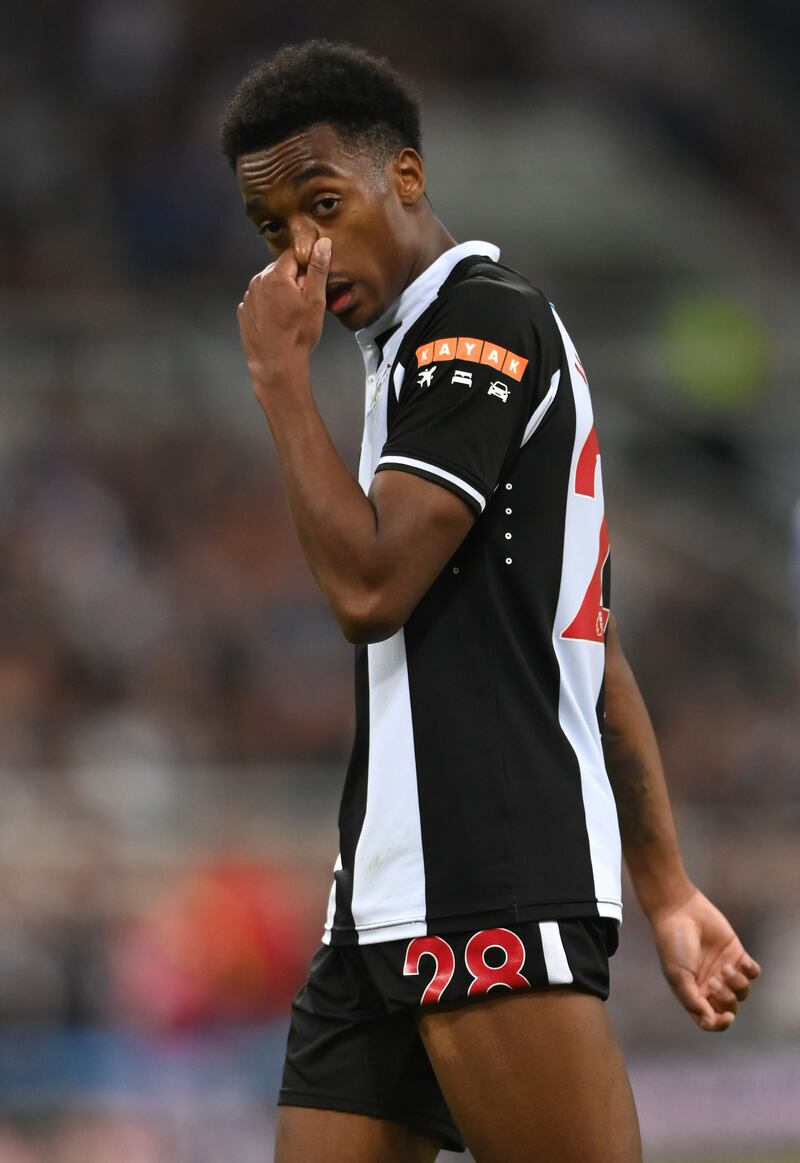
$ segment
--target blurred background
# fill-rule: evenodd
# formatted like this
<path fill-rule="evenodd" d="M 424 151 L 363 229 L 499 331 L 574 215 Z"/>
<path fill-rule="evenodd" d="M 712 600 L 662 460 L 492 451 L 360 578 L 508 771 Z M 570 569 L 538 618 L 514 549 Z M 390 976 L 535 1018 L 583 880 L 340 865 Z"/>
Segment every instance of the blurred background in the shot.
<path fill-rule="evenodd" d="M 669 995 L 631 892 L 609 1003 L 631 1068 L 649 1159 L 790 1159 L 800 1152 L 800 901 L 798 715 L 800 300 L 799 8 L 790 0 L 525 0 L 267 5 L 250 0 L 42 0 L 7 12 L 0 55 L 0 615 L 0 1163 L 254 1163 L 269 1158 L 287 1007 L 319 938 L 336 847 L 335 812 L 352 730 L 351 654 L 317 592 L 294 541 L 266 427 L 250 390 L 234 316 L 249 277 L 267 261 L 216 145 L 219 110 L 246 69 L 282 44 L 315 35 L 346 38 L 384 54 L 415 80 L 424 103 L 425 149 L 432 205 L 458 239 L 487 238 L 556 302 L 589 373 L 602 449 L 614 565 L 614 607 L 661 740 L 690 872 L 727 914 L 766 969 L 760 987 L 724 1040 L 700 1035 Z M 356 467 L 362 410 L 362 372 L 353 339 L 332 320 L 314 360 L 318 399 L 343 456 Z"/>

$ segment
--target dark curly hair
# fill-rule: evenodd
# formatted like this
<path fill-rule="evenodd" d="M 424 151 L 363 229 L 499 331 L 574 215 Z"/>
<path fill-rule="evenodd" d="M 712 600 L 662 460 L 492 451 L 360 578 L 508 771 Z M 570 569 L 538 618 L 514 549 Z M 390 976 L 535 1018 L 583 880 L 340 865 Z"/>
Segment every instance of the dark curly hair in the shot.
<path fill-rule="evenodd" d="M 411 147 L 421 153 L 420 114 L 419 103 L 408 81 L 401 77 L 384 58 L 375 57 L 356 46 L 319 39 L 284 47 L 270 59 L 258 65 L 242 79 L 221 118 L 221 148 L 233 169 L 239 155 L 268 148 L 316 123 L 330 124 L 343 138 L 358 141 L 384 157 L 401 148 Z"/>

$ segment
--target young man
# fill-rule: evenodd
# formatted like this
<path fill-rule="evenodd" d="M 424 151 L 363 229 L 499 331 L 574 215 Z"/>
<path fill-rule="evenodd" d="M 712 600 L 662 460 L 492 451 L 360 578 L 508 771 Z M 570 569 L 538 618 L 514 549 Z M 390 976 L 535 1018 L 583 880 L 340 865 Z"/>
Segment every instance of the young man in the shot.
<path fill-rule="evenodd" d="M 653 731 L 608 609 L 608 546 L 597 445 L 585 372 L 559 316 L 524 277 L 499 264 L 497 248 L 485 243 L 455 243 L 426 199 L 417 104 L 389 65 L 349 46 L 314 42 L 283 50 L 243 80 L 223 118 L 223 142 L 249 216 L 275 260 L 252 280 L 238 314 L 253 387 L 271 428 L 296 529 L 308 562 L 356 656 L 356 737 L 340 810 L 340 844 L 323 943 L 294 1006 L 280 1101 L 278 1163 L 422 1163 L 466 1142 L 479 1163 L 634 1163 L 642 1156 L 627 1075 L 603 1008 L 620 917 L 620 842 L 671 986 L 695 1022 L 706 1031 L 727 1029 L 759 970 L 724 918 L 689 881 L 682 865 Z M 326 308 L 355 333 L 367 367 L 365 425 L 358 481 L 341 460 L 314 405 L 308 359 L 320 335 Z"/>

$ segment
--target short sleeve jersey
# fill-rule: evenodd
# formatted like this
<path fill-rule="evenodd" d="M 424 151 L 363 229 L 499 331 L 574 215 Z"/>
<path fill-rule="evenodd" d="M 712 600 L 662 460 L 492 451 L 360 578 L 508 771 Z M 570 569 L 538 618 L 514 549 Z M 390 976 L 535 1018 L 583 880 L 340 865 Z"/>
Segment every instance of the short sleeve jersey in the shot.
<path fill-rule="evenodd" d="M 602 754 L 604 643 L 608 614 L 609 556 L 599 459 L 586 374 L 568 334 L 547 299 L 522 276 L 498 263 L 499 251 L 487 243 L 465 243 L 446 252 L 416 280 L 378 322 L 358 335 L 367 368 L 366 415 L 358 480 L 367 493 L 377 471 L 411 472 L 455 493 L 476 516 L 469 534 L 397 634 L 356 650 L 356 735 L 340 808 L 340 844 L 323 939 L 335 943 L 367 943 L 527 920 L 600 915 L 620 919 L 620 843 L 615 806 Z"/>

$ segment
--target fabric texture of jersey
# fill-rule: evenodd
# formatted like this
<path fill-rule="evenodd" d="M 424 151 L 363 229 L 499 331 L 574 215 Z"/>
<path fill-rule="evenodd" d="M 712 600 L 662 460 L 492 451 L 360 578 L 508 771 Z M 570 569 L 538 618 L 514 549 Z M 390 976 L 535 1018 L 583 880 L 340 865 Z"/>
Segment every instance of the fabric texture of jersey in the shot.
<path fill-rule="evenodd" d="M 312 960 L 308 980 L 294 1001 L 279 1100 L 279 1104 L 337 1110 L 389 1119 L 442 1139 L 448 1150 L 463 1150 L 463 1139 L 449 1111 L 418 1032 L 416 1014 L 420 1005 L 433 1006 L 455 1000 L 468 1004 L 511 991 L 567 986 L 605 999 L 608 995 L 609 957 L 616 947 L 616 924 L 606 919 L 531 922 L 508 929 L 438 935 L 360 946 L 323 946 Z"/>
<path fill-rule="evenodd" d="M 620 842 L 616 811 L 602 753 L 604 646 L 609 600 L 609 555 L 598 447 L 585 371 L 562 323 L 545 297 L 522 276 L 498 264 L 499 252 L 487 243 L 465 243 L 446 252 L 419 277 L 376 324 L 358 334 L 367 370 L 365 425 L 358 480 L 367 493 L 377 471 L 414 473 L 456 493 L 476 516 L 472 530 L 398 633 L 385 641 L 356 648 L 356 735 L 340 810 L 340 842 L 323 941 L 336 944 L 367 943 L 545 919 L 591 916 L 621 919 Z"/>

